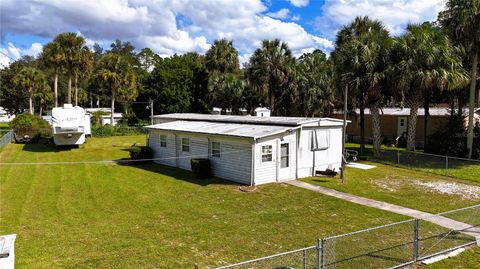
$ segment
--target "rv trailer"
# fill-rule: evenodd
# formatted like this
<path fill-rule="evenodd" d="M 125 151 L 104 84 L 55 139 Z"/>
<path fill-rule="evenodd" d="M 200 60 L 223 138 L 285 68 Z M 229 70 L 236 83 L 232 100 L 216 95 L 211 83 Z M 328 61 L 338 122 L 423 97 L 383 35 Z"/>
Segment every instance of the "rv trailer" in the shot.
<path fill-rule="evenodd" d="M 54 142 L 57 145 L 79 145 L 85 143 L 85 137 L 86 133 L 89 133 L 90 128 L 90 124 L 89 117 L 85 117 L 85 111 L 83 108 L 76 106 L 74 107 L 70 104 L 64 104 L 64 107 L 56 107 L 52 109 L 52 122 Z"/>

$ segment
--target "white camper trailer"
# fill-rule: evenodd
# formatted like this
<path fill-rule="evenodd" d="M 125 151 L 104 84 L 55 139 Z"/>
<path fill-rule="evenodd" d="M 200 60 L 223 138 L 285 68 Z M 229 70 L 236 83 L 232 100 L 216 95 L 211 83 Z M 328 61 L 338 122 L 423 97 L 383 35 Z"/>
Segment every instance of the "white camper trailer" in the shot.
<path fill-rule="evenodd" d="M 74 107 L 70 104 L 66 104 L 62 107 L 53 108 L 52 113 L 52 122 L 54 141 L 55 145 L 79 145 L 85 143 L 85 135 L 89 132 L 90 128 L 90 123 L 89 118 L 85 116 L 85 110 L 79 106 Z"/>

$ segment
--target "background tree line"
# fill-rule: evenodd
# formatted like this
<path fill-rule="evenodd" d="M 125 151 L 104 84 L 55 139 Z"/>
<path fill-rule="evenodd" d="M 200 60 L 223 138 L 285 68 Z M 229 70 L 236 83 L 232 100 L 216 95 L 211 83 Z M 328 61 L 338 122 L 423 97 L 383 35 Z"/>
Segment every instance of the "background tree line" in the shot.
<path fill-rule="evenodd" d="M 264 40 L 242 68 L 239 62 L 238 53 L 231 40 L 216 39 L 204 56 L 195 52 L 162 58 L 146 47 L 138 52 L 129 42 L 115 41 L 106 51 L 96 44 L 92 49 L 87 49 L 84 38 L 74 33 L 62 33 L 46 45 L 38 58 L 24 57 L 14 62 L 7 68 L 0 70 L 1 88 L 0 95 L 1 105 L 14 114 L 26 111 L 39 114 L 55 106 L 67 103 L 84 106 L 109 106 L 113 112 L 117 107 L 132 124 L 149 118 L 145 103 L 153 100 L 155 113 L 191 112 L 208 113 L 214 106 L 238 115 L 244 108 L 251 114 L 257 106 L 268 106 L 274 115 L 303 116 L 330 116 L 335 108 L 342 108 L 344 87 L 349 89 L 349 110 L 360 109 L 361 146 L 365 145 L 365 109 L 369 108 L 372 118 L 372 131 L 375 156 L 380 154 L 381 134 L 381 108 L 387 106 L 409 106 L 407 149 L 414 149 L 417 113 L 422 106 L 425 110 L 425 127 L 428 122 L 428 108 L 434 103 L 449 103 L 452 115 L 462 115 L 465 105 L 469 107 L 469 124 L 464 145 L 467 157 L 480 155 L 473 147 L 474 133 L 473 117 L 474 107 L 479 106 L 480 98 L 476 87 L 480 44 L 480 0 L 449 0 L 435 23 L 410 24 L 402 36 L 392 37 L 382 22 L 365 17 L 358 17 L 339 31 L 336 37 L 335 48 L 329 58 L 324 52 L 317 50 L 295 57 L 286 43 L 279 40 Z"/>

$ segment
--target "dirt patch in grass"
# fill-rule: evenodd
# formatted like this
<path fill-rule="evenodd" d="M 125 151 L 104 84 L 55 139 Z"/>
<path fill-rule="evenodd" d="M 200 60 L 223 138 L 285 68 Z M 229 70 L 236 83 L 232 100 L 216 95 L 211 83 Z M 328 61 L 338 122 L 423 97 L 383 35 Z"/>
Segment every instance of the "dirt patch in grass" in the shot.
<path fill-rule="evenodd" d="M 446 182 L 442 181 L 434 182 L 426 182 L 417 180 L 412 182 L 419 188 L 431 192 L 450 195 L 455 195 L 459 196 L 463 199 L 480 199 L 480 187 L 476 186 L 468 185 L 456 182 Z"/>
<path fill-rule="evenodd" d="M 463 199 L 470 200 L 480 199 L 480 186 L 474 186 L 461 183 L 457 182 L 439 181 L 428 181 L 409 178 L 388 178 L 384 179 L 376 180 L 371 181 L 378 187 L 383 190 L 386 190 L 393 193 L 396 192 L 401 191 L 401 188 L 406 187 L 413 187 L 421 191 L 424 191 L 436 194 L 441 194 L 445 195 L 456 196 Z"/>

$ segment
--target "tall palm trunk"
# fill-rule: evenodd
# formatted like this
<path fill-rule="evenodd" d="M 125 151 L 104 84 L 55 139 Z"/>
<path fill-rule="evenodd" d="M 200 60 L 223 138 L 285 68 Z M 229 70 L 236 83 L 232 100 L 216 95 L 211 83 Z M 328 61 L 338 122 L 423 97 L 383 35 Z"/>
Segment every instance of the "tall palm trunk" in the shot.
<path fill-rule="evenodd" d="M 375 158 L 379 158 L 381 154 L 381 141 L 382 143 L 381 134 L 381 126 L 380 111 L 378 106 L 373 104 L 370 108 L 372 121 L 372 126 L 373 146 L 374 156 Z"/>
<path fill-rule="evenodd" d="M 410 106 L 410 114 L 408 118 L 407 129 L 407 150 L 409 150 L 414 151 L 416 142 L 415 140 L 416 136 L 416 127 L 418 111 L 419 106 L 420 106 L 418 102 L 413 102 Z"/>
<path fill-rule="evenodd" d="M 67 100 L 67 103 L 70 104 L 72 103 L 71 90 L 72 84 L 72 80 L 71 75 L 69 75 L 68 84 Z"/>
<path fill-rule="evenodd" d="M 424 98 L 424 148 L 427 146 L 428 142 L 428 132 L 429 128 L 428 121 L 430 114 L 429 116 L 429 112 L 430 96 L 429 91 L 427 91 L 427 93 Z"/>
<path fill-rule="evenodd" d="M 55 103 L 55 107 L 58 107 L 58 71 L 55 71 L 54 80 L 54 93 Z"/>
<path fill-rule="evenodd" d="M 275 113 L 275 97 L 273 89 L 271 89 L 269 90 L 270 104 L 271 114 L 273 115 L 277 115 Z"/>
<path fill-rule="evenodd" d="M 115 106 L 116 90 L 114 89 L 112 89 L 111 106 L 111 111 L 110 122 L 110 126 L 114 126 L 114 112 Z"/>
<path fill-rule="evenodd" d="M 476 48 L 475 52 L 472 65 L 472 73 L 470 86 L 469 105 L 469 116 L 468 123 L 467 142 L 468 154 L 468 158 L 472 158 L 473 146 L 473 141 L 474 109 L 475 97 L 476 83 L 477 71 L 479 51 Z"/>
<path fill-rule="evenodd" d="M 75 106 L 78 106 L 78 76 L 79 75 L 75 74 Z"/>
<path fill-rule="evenodd" d="M 33 99 L 33 91 L 32 88 L 29 92 L 29 113 L 33 115 L 34 114 Z"/>
<path fill-rule="evenodd" d="M 360 153 L 363 154 L 365 147 L 365 109 L 362 104 L 360 108 Z"/>

